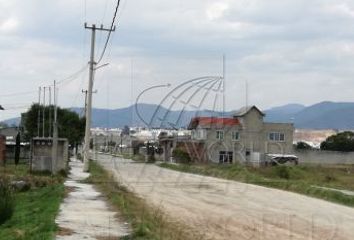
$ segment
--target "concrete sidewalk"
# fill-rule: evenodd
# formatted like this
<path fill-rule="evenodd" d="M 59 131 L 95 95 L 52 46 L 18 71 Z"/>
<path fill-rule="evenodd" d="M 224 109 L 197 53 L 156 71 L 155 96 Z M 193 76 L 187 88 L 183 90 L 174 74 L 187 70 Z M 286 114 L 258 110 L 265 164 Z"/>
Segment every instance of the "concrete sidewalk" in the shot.
<path fill-rule="evenodd" d="M 77 240 L 86 239 L 90 240 L 101 239 L 117 239 L 121 237 L 129 235 L 130 232 L 129 225 L 123 222 L 118 222 L 117 213 L 109 209 L 109 208 L 102 195 L 94 189 L 93 185 L 80 183 L 80 181 L 86 179 L 89 175 L 89 173 L 83 173 L 83 165 L 80 161 L 73 159 L 70 163 L 71 170 L 69 177 L 65 183 L 66 188 L 70 190 L 60 207 L 60 211 L 56 219 L 59 229 L 56 239 L 59 240 Z"/>

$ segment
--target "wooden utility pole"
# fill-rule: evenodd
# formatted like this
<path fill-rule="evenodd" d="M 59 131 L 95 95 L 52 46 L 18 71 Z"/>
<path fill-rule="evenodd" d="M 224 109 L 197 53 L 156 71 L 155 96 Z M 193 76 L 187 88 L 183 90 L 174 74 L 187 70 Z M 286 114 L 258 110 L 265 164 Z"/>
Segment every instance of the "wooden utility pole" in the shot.
<path fill-rule="evenodd" d="M 97 64 L 94 59 L 95 49 L 95 43 L 96 31 L 104 31 L 111 32 L 115 31 L 115 27 L 109 29 L 103 28 L 103 24 L 99 27 L 97 27 L 94 23 L 90 28 L 85 22 L 85 29 L 87 29 L 91 30 L 91 49 L 89 66 L 89 78 L 87 98 L 86 120 L 85 134 L 84 147 L 84 171 L 88 173 L 89 167 L 89 159 L 90 141 L 90 137 L 91 135 L 90 130 L 91 126 L 92 96 L 93 85 L 94 79 L 94 75 L 96 68 L 96 64 Z"/>

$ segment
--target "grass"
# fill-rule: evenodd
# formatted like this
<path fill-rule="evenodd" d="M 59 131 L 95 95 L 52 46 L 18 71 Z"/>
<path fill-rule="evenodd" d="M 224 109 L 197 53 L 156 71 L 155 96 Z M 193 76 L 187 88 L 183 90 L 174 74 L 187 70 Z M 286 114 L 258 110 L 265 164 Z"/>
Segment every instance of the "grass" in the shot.
<path fill-rule="evenodd" d="M 24 192 L 14 192 L 15 208 L 12 217 L 0 226 L 0 240 L 22 240 L 53 239 L 57 230 L 57 227 L 55 223 L 55 218 L 58 212 L 60 204 L 64 195 L 63 176 L 51 176 L 45 173 L 29 174 L 27 165 L 20 165 L 16 166 L 12 165 L 8 165 L 5 168 L 0 166 L 0 178 L 6 179 L 7 181 L 18 180 L 24 180 L 31 184 L 31 189 Z"/>
<path fill-rule="evenodd" d="M 95 162 L 91 161 L 90 164 L 90 177 L 84 182 L 95 184 L 98 188 L 107 198 L 114 208 L 115 208 L 124 215 L 122 216 L 131 223 L 133 232 L 130 236 L 124 239 L 145 240 L 186 240 L 191 239 L 195 240 L 203 239 L 191 231 L 188 227 L 182 226 L 168 218 L 160 209 L 150 206 L 142 199 L 138 197 L 115 181 L 112 175 L 111 175 Z"/>
<path fill-rule="evenodd" d="M 344 193 L 313 187 L 316 186 L 349 190 L 354 191 L 354 166 L 335 166 L 331 167 L 315 166 L 306 165 L 302 166 L 280 166 L 264 168 L 254 168 L 236 164 L 235 165 L 199 164 L 173 164 L 163 163 L 158 166 L 184 172 L 238 181 L 246 183 L 279 189 L 298 193 L 318 198 L 352 207 L 354 207 L 354 196 L 345 195 Z"/>

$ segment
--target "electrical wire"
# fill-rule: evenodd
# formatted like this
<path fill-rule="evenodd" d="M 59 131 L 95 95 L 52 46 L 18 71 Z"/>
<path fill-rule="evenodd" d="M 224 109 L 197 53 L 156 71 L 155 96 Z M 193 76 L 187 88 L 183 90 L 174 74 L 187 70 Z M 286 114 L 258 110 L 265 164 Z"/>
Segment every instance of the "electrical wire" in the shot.
<path fill-rule="evenodd" d="M 105 7 L 104 5 L 103 16 L 101 22 L 104 22 L 106 15 L 108 4 L 108 0 L 105 0 L 105 5 L 104 3 Z M 103 35 L 102 31 L 99 31 L 99 33 L 98 44 L 96 45 L 101 46 L 102 39 L 102 35 Z"/>
<path fill-rule="evenodd" d="M 25 105 L 23 106 L 11 107 L 7 108 L 5 105 L 5 110 L 7 111 L 18 110 L 23 109 L 27 109 L 31 107 L 30 105 Z"/>
<path fill-rule="evenodd" d="M 102 60 L 106 51 L 111 35 L 111 33 L 113 30 L 117 14 L 120 3 L 120 0 L 117 0 L 117 2 L 115 10 L 112 21 L 111 25 L 110 30 L 108 33 L 108 35 L 102 52 L 98 61 L 97 62 L 98 65 Z"/>
<path fill-rule="evenodd" d="M 23 95 L 21 96 L 25 95 L 29 95 L 35 93 L 37 93 L 37 91 L 28 91 L 24 92 L 19 92 L 15 93 L 7 94 L 0 95 L 0 97 L 9 97 Z"/>
<path fill-rule="evenodd" d="M 88 64 L 84 64 L 86 65 L 84 66 L 78 71 L 65 78 L 62 79 L 56 82 L 57 85 L 60 85 L 61 84 L 70 82 L 78 78 L 81 74 L 83 72 L 88 68 Z"/>
<path fill-rule="evenodd" d="M 83 72 L 87 69 L 88 65 L 86 64 L 85 66 L 78 71 L 74 73 L 69 76 L 62 79 L 58 81 L 57 82 L 57 86 L 62 85 L 60 84 L 68 83 L 78 78 L 81 74 Z M 1 98 L 12 97 L 28 95 L 31 95 L 35 93 L 38 93 L 38 90 L 33 90 L 35 91 L 30 91 L 18 92 L 7 94 L 0 95 Z M 48 85 L 50 86 L 54 86 L 53 83 L 52 85 Z"/>

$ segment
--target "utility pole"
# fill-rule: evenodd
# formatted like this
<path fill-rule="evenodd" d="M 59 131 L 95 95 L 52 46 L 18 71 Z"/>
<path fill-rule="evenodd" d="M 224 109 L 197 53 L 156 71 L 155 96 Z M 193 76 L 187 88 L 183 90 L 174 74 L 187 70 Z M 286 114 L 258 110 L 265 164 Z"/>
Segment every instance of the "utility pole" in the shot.
<path fill-rule="evenodd" d="M 88 90 L 82 90 L 82 93 L 86 94 L 85 95 L 85 101 L 84 110 L 84 114 L 86 117 L 87 106 L 87 102 Z M 93 93 L 97 93 L 97 90 L 93 91 L 91 92 Z"/>
<path fill-rule="evenodd" d="M 53 131 L 52 154 L 52 174 L 54 175 L 56 170 L 56 166 L 58 150 L 58 140 L 57 115 L 57 98 L 56 85 L 56 81 L 54 80 L 53 98 L 54 106 L 54 116 L 53 127 Z"/>
<path fill-rule="evenodd" d="M 86 94 L 85 95 L 85 101 L 84 110 L 84 114 L 86 117 L 87 107 L 87 100 L 88 90 L 82 90 L 82 93 Z"/>
<path fill-rule="evenodd" d="M 45 135 L 45 95 L 46 87 L 44 87 L 43 94 L 43 119 L 42 126 L 43 124 L 42 129 L 42 136 L 44 139 Z"/>
<path fill-rule="evenodd" d="M 52 137 L 52 120 L 51 107 L 52 103 L 51 101 L 52 97 L 51 94 L 52 96 L 51 91 L 51 86 L 49 86 L 49 120 L 48 133 L 48 137 Z"/>
<path fill-rule="evenodd" d="M 91 30 L 91 49 L 89 66 L 89 79 L 88 88 L 87 99 L 86 120 L 85 134 L 84 147 L 84 172 L 88 172 L 89 168 L 89 156 L 90 142 L 90 138 L 91 132 L 90 134 L 91 122 L 92 100 L 92 93 L 93 87 L 94 75 L 96 68 L 96 64 L 97 64 L 94 59 L 95 49 L 95 43 L 96 31 L 104 31 L 111 32 L 115 31 L 115 26 L 113 29 L 109 29 L 103 28 L 102 24 L 98 29 L 94 23 L 90 28 L 85 22 L 85 29 L 87 29 Z"/>
<path fill-rule="evenodd" d="M 37 127 L 37 137 L 40 137 L 40 114 L 41 104 L 40 106 L 41 102 L 41 87 L 39 87 L 39 91 L 38 94 L 39 92 L 38 105 L 38 112 Z"/>

